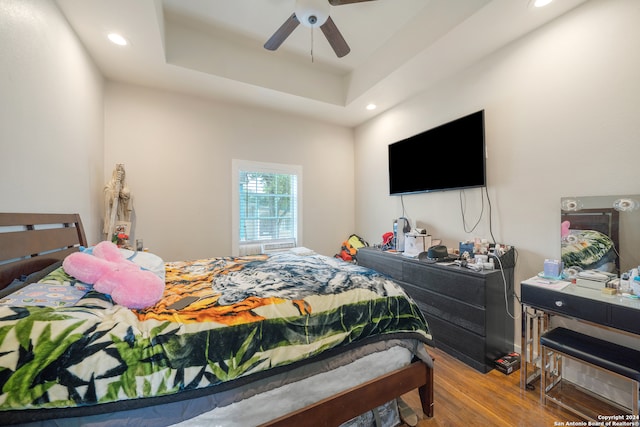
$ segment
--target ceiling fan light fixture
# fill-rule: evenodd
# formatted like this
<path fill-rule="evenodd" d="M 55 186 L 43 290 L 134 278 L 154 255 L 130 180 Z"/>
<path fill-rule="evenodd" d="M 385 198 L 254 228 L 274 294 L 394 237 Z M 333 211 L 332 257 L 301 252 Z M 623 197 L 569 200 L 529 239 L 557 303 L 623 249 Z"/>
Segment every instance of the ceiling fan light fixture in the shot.
<path fill-rule="evenodd" d="M 306 27 L 314 28 L 318 28 L 326 22 L 329 16 L 329 3 L 325 0 L 298 0 L 296 3 L 295 14 L 299 22 Z"/>

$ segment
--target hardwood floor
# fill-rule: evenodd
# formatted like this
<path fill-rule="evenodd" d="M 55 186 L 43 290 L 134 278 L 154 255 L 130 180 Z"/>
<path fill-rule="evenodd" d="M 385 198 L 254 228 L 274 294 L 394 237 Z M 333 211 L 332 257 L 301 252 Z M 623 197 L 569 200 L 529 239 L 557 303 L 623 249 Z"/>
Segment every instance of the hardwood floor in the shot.
<path fill-rule="evenodd" d="M 414 391 L 403 396 L 403 400 L 419 414 L 418 427 L 449 426 L 506 426 L 510 427 L 519 426 L 525 427 L 532 426 L 541 427 L 566 425 L 570 421 L 582 421 L 579 417 L 551 403 L 544 407 L 540 403 L 540 391 L 536 382 L 534 390 L 522 390 L 519 385 L 520 371 L 506 375 L 495 369 L 486 374 L 482 374 L 455 358 L 437 349 L 428 347 L 428 351 L 435 358 L 434 385 L 434 417 L 430 419 L 424 417 L 420 408 L 418 393 Z"/>

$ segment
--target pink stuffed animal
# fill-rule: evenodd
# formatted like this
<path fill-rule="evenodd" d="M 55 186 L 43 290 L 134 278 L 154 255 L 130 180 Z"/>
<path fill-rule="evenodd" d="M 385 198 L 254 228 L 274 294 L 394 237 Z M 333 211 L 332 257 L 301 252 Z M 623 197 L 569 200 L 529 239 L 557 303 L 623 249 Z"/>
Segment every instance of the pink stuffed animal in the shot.
<path fill-rule="evenodd" d="M 63 268 L 68 274 L 85 283 L 93 285 L 94 289 L 102 293 L 111 295 L 114 302 L 129 308 L 141 309 L 154 305 L 161 299 L 165 286 L 163 280 L 150 271 L 141 269 L 138 265 L 126 259 L 115 244 L 104 241 L 97 244 L 93 249 L 93 255 L 81 252 L 77 252 L 67 256 L 63 262 Z"/>

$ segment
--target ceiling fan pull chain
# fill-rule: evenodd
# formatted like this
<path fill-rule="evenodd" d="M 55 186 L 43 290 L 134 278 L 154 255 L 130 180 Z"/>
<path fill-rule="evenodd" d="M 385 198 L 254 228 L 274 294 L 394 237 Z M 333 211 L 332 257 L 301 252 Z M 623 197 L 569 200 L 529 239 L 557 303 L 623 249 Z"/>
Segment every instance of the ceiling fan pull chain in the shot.
<path fill-rule="evenodd" d="M 311 60 L 312 64 L 314 62 L 313 45 L 314 40 L 313 39 L 313 27 L 310 27 L 311 35 Z"/>

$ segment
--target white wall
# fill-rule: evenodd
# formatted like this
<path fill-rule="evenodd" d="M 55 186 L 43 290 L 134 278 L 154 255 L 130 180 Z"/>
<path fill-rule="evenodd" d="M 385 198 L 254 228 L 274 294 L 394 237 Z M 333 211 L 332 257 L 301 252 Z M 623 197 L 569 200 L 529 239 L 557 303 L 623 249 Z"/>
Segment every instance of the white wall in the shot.
<path fill-rule="evenodd" d="M 178 260 L 231 255 L 231 164 L 233 158 L 256 161 L 295 164 L 303 166 L 303 245 L 325 255 L 338 253 L 341 243 L 354 231 L 353 133 L 350 129 L 268 111 L 209 101 L 194 97 L 117 83 L 108 83 L 105 92 L 105 180 L 109 179 L 116 163 L 125 163 L 126 180 L 133 194 L 136 223 L 134 239 L 143 238 L 145 246 L 167 260 Z"/>
<path fill-rule="evenodd" d="M 483 206 L 480 190 L 466 190 L 462 196 L 466 201 L 466 217 L 462 218 L 459 191 L 404 196 L 405 214 L 436 237 L 443 238 L 448 248 L 457 247 L 459 241 L 479 236 L 515 246 L 519 255 L 515 274 L 516 290 L 519 294 L 519 283 L 541 271 L 544 258 L 560 258 L 560 197 L 640 193 L 640 182 L 634 160 L 640 157 L 640 6 L 638 0 L 592 0 L 539 30 L 501 50 L 461 73 L 441 82 L 438 86 L 394 108 L 356 129 L 356 232 L 370 241 L 379 241 L 382 233 L 391 230 L 392 220 L 403 213 L 400 196 L 388 196 L 387 144 L 480 109 L 485 109 L 488 188 L 491 211 L 485 198 Z M 556 318 L 554 324 L 572 328 L 631 347 L 640 348 L 637 337 L 614 333 L 566 319 Z M 583 386 L 592 387 L 588 378 L 596 378 L 598 392 L 623 401 L 628 398 L 617 380 L 601 375 L 585 377 L 583 369 L 572 376 Z M 515 302 L 515 349 L 520 352 L 521 323 L 519 305 Z M 481 215 L 482 219 L 474 232 L 467 232 Z M 455 147 L 445 147 L 455 156 Z M 452 169 L 451 174 L 465 172 Z"/>
<path fill-rule="evenodd" d="M 469 229 L 482 214 L 482 221 L 473 232 L 465 232 L 458 191 L 403 196 L 406 215 L 426 228 L 449 247 L 457 247 L 459 240 L 481 237 L 516 246 L 519 256 L 515 275 L 516 283 L 541 272 L 544 259 L 560 257 L 560 197 L 640 193 L 640 182 L 635 162 L 640 155 L 640 3 L 636 0 L 593 0 L 457 75 L 452 76 L 432 89 L 388 111 L 356 129 L 356 232 L 371 242 L 379 242 L 383 233 L 391 230 L 393 219 L 403 214 L 400 196 L 388 196 L 387 144 L 480 109 L 485 109 L 488 181 L 492 220 L 490 229 L 488 201 L 481 205 L 481 190 L 466 190 L 466 223 Z M 407 159 L 423 166 L 428 174 L 428 159 Z M 445 147 L 454 157 L 456 147 Z M 460 170 L 451 170 L 450 174 L 465 173 Z"/>
<path fill-rule="evenodd" d="M 0 158 L 0 212 L 45 212 L 80 213 L 90 242 L 99 237 L 99 218 L 102 202 L 100 196 L 103 183 L 103 137 L 102 76 L 69 27 L 65 19 L 52 2 L 40 0 L 1 0 L 0 5 Z"/>

